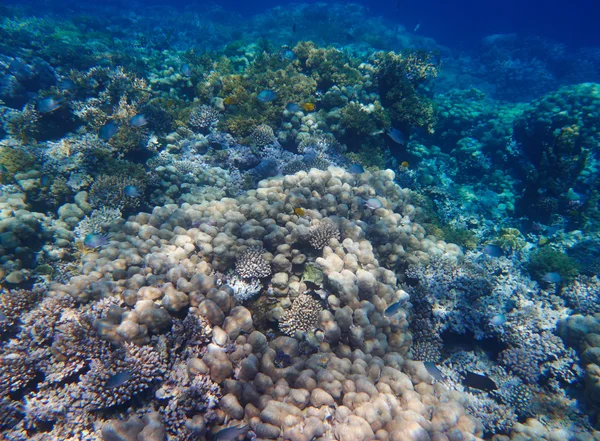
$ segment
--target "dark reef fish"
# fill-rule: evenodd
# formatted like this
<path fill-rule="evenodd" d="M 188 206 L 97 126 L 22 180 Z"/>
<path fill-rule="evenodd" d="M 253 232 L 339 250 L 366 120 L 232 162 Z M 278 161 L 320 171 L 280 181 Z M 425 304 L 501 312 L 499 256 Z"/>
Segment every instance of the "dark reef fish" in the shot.
<path fill-rule="evenodd" d="M 296 56 L 292 50 L 288 49 L 283 49 L 280 53 L 280 58 L 283 60 L 294 61 L 296 58 Z"/>
<path fill-rule="evenodd" d="M 394 303 L 385 309 L 384 313 L 386 317 L 389 317 L 394 315 L 398 312 L 400 311 L 402 302 L 399 301 Z"/>
<path fill-rule="evenodd" d="M 379 199 L 375 198 L 369 198 L 369 199 L 365 201 L 364 206 L 369 209 L 375 210 L 383 207 L 383 204 Z"/>
<path fill-rule="evenodd" d="M 107 141 L 109 140 L 117 133 L 118 129 L 118 124 L 114 122 L 108 122 L 100 128 L 98 136 L 101 140 Z"/>
<path fill-rule="evenodd" d="M 352 164 L 349 168 L 350 173 L 356 174 L 360 174 L 364 172 L 364 168 L 359 164 Z"/>
<path fill-rule="evenodd" d="M 433 362 L 429 362 L 425 361 L 427 362 L 423 362 L 425 367 L 429 374 L 433 377 L 435 381 L 440 381 L 444 378 L 442 373 Z"/>
<path fill-rule="evenodd" d="M 104 235 L 95 233 L 91 233 L 87 235 L 86 235 L 83 242 L 84 246 L 88 248 L 98 248 L 108 243 L 108 240 Z"/>
<path fill-rule="evenodd" d="M 64 101 L 64 99 L 62 98 L 47 97 L 37 102 L 36 107 L 37 110 L 42 113 L 50 113 L 54 111 L 59 108 Z"/>
<path fill-rule="evenodd" d="M 506 321 L 507 320 L 505 314 L 497 314 L 490 319 L 490 325 L 495 326 L 499 326 L 503 325 Z"/>
<path fill-rule="evenodd" d="M 66 91 L 71 91 L 75 89 L 76 85 L 74 81 L 68 78 L 63 78 L 65 79 L 60 80 L 58 84 L 59 89 Z"/>
<path fill-rule="evenodd" d="M 241 436 L 246 434 L 248 426 L 244 425 L 245 426 L 234 426 L 223 429 L 216 433 L 213 437 L 213 441 L 232 441 L 236 440 Z"/>
<path fill-rule="evenodd" d="M 394 142 L 402 145 L 406 145 L 406 137 L 402 131 L 394 127 L 390 127 L 384 130 L 378 130 L 371 133 L 371 136 L 376 136 L 384 133 L 388 135 Z"/>
<path fill-rule="evenodd" d="M 549 272 L 545 274 L 542 278 L 545 282 L 553 284 L 562 282 L 562 277 L 559 273 L 555 272 Z"/>
<path fill-rule="evenodd" d="M 484 245 L 483 252 L 491 257 L 497 258 L 502 256 L 504 254 L 502 248 L 496 245 L 490 244 Z"/>
<path fill-rule="evenodd" d="M 105 388 L 113 388 L 120 387 L 132 378 L 132 373 L 127 370 L 122 372 L 115 374 L 108 378 L 105 384 Z"/>
<path fill-rule="evenodd" d="M 404 134 L 397 128 L 389 127 L 386 132 L 391 139 L 395 142 L 402 145 L 406 144 L 406 138 Z"/>
<path fill-rule="evenodd" d="M 463 384 L 466 386 L 477 389 L 487 391 L 493 391 L 498 389 L 496 383 L 492 379 L 487 376 L 478 374 L 469 371 L 468 370 L 464 376 Z"/>
<path fill-rule="evenodd" d="M 277 97 L 277 93 L 275 91 L 271 90 L 267 89 L 269 90 L 264 90 L 259 93 L 257 97 L 260 102 L 266 103 L 274 101 Z"/>
<path fill-rule="evenodd" d="M 127 186 L 125 186 L 123 192 L 126 196 L 131 197 L 140 197 L 141 195 L 135 186 L 129 185 Z"/>
<path fill-rule="evenodd" d="M 189 64 L 185 63 L 187 64 L 183 64 L 180 69 L 181 74 L 186 77 L 190 77 L 192 73 L 192 71 L 189 65 Z"/>
<path fill-rule="evenodd" d="M 144 114 L 138 114 L 130 118 L 129 122 L 131 126 L 136 127 L 140 127 L 145 126 L 148 122 Z"/>

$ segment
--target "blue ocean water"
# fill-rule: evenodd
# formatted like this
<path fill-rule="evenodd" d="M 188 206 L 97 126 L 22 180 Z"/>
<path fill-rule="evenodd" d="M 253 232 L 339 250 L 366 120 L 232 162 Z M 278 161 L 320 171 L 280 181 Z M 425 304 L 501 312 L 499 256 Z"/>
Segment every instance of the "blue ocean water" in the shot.
<path fill-rule="evenodd" d="M 600 6 L 589 0 L 545 3 L 405 0 L 357 2 L 105 1 L 38 0 L 0 3 L 0 440 L 80 441 L 267 440 L 318 441 L 597 440 L 600 391 L 600 35 L 595 30 Z"/>

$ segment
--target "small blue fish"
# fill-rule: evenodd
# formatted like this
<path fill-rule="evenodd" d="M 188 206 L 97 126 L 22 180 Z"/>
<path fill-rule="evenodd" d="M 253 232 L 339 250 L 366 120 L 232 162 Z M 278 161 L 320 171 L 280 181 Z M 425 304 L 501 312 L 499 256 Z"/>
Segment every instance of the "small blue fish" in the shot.
<path fill-rule="evenodd" d="M 286 109 L 289 113 L 290 112 L 294 113 L 299 111 L 300 110 L 300 106 L 297 104 L 293 103 L 289 103 L 288 105 L 287 103 Z"/>
<path fill-rule="evenodd" d="M 506 316 L 503 314 L 497 314 L 490 320 L 490 324 L 493 326 L 499 326 L 503 325 L 506 321 Z"/>
<path fill-rule="evenodd" d="M 117 133 L 118 129 L 118 124 L 114 122 L 108 122 L 100 128 L 98 136 L 101 140 L 107 141 L 109 140 Z"/>
<path fill-rule="evenodd" d="M 108 378 L 105 384 L 105 388 L 115 388 L 123 385 L 132 378 L 132 373 L 127 370 L 122 372 L 115 374 Z"/>
<path fill-rule="evenodd" d="M 183 64 L 180 69 L 181 74 L 185 76 L 186 77 L 190 77 L 192 73 L 192 71 L 189 65 L 189 64 L 185 63 L 187 64 Z"/>
<path fill-rule="evenodd" d="M 281 58 L 284 59 L 291 61 L 295 60 L 296 58 L 296 56 L 292 50 L 288 49 L 287 49 L 281 52 Z"/>
<path fill-rule="evenodd" d="M 50 183 L 50 179 L 49 175 L 42 175 L 40 179 L 40 183 L 42 187 L 47 187 Z"/>
<path fill-rule="evenodd" d="M 365 201 L 365 207 L 369 209 L 375 210 L 376 209 L 382 208 L 383 206 L 382 202 L 379 199 L 375 198 L 369 198 L 369 199 Z"/>
<path fill-rule="evenodd" d="M 429 374 L 437 381 L 441 381 L 443 379 L 443 375 L 442 373 L 433 362 L 423 362 L 424 365 Z"/>
<path fill-rule="evenodd" d="M 483 252 L 491 257 L 497 258 L 503 256 L 503 252 L 502 248 L 496 245 L 491 244 L 487 244 L 483 249 Z"/>
<path fill-rule="evenodd" d="M 364 172 L 364 168 L 359 164 L 352 164 L 349 168 L 350 173 L 357 174 L 361 174 Z"/>
<path fill-rule="evenodd" d="M 223 429 L 216 433 L 213 437 L 213 441 L 233 441 L 238 439 L 241 435 L 245 435 L 247 431 L 247 425 L 242 426 L 234 426 Z"/>
<path fill-rule="evenodd" d="M 52 97 L 48 97 L 37 102 L 36 108 L 39 112 L 44 113 L 50 113 L 58 109 L 64 100 L 65 99 L 59 98 L 57 99 Z"/>
<path fill-rule="evenodd" d="M 84 246 L 88 247 L 93 249 L 98 248 L 108 243 L 108 240 L 104 235 L 95 233 L 91 233 L 87 235 L 86 235 L 83 242 Z"/>
<path fill-rule="evenodd" d="M 394 303 L 385 309 L 384 314 L 386 317 L 390 317 L 394 315 L 400 311 L 401 309 L 401 302 L 399 301 Z"/>
<path fill-rule="evenodd" d="M 260 102 L 266 103 L 274 101 L 277 97 L 277 95 L 275 91 L 271 90 L 264 90 L 259 93 L 257 97 Z"/>
<path fill-rule="evenodd" d="M 63 78 L 65 79 L 60 80 L 58 84 L 59 89 L 69 91 L 73 90 L 77 87 L 74 81 L 68 78 Z"/>
<path fill-rule="evenodd" d="M 141 196 L 136 187 L 131 185 L 129 185 L 124 187 L 124 194 L 129 197 L 139 197 Z"/>
<path fill-rule="evenodd" d="M 8 318 L 4 313 L 0 312 L 0 323 L 8 321 Z"/>
<path fill-rule="evenodd" d="M 389 128 L 388 128 L 386 132 L 391 139 L 395 142 L 399 144 L 406 144 L 406 138 L 404 134 L 398 129 L 391 127 Z"/>
<path fill-rule="evenodd" d="M 562 277 L 559 273 L 555 272 L 547 272 L 542 278 L 545 282 L 553 284 L 562 282 Z"/>
<path fill-rule="evenodd" d="M 144 114 L 138 114 L 130 118 L 129 122 L 131 126 L 136 127 L 140 127 L 145 126 L 148 122 Z"/>

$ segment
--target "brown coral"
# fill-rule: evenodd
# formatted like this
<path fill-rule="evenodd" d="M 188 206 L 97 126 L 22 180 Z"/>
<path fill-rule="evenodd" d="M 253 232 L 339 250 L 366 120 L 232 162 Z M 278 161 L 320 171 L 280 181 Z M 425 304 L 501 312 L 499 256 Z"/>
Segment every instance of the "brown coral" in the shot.
<path fill-rule="evenodd" d="M 329 244 L 329 240 L 333 239 L 340 240 L 340 233 L 336 225 L 330 220 L 325 220 L 310 228 L 310 237 L 309 242 L 312 247 L 316 249 L 322 249 Z"/>
<path fill-rule="evenodd" d="M 260 247 L 252 246 L 239 255 L 235 265 L 235 271 L 241 278 L 261 278 L 268 277 L 271 273 L 271 267 L 262 254 L 266 251 Z"/>
<path fill-rule="evenodd" d="M 291 308 L 283 314 L 279 322 L 279 327 L 282 332 L 290 336 L 294 336 L 298 332 L 311 332 L 315 330 L 318 324 L 319 315 L 322 309 L 321 304 L 309 295 L 302 294 L 294 300 Z"/>

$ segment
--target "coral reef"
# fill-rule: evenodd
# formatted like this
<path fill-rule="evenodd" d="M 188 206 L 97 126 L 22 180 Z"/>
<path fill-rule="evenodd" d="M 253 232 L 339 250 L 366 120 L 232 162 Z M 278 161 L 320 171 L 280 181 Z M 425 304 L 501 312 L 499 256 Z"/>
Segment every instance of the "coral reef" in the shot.
<path fill-rule="evenodd" d="M 236 261 L 235 268 L 236 273 L 243 278 L 249 279 L 256 278 L 263 278 L 268 277 L 271 273 L 271 266 L 262 255 L 267 251 L 259 247 L 254 246 L 247 249 L 239 255 Z"/>
<path fill-rule="evenodd" d="M 598 146 L 600 51 L 592 47 L 577 50 L 534 36 L 491 34 L 475 49 L 444 47 L 422 34 L 351 3 L 286 4 L 244 17 L 214 4 L 201 8 L 90 4 L 68 5 L 60 0 L 1 6 L 0 31 L 0 438 L 15 441 L 232 440 L 349 441 L 391 440 L 469 441 L 599 440 L 600 378 L 599 336 L 600 202 Z"/>

